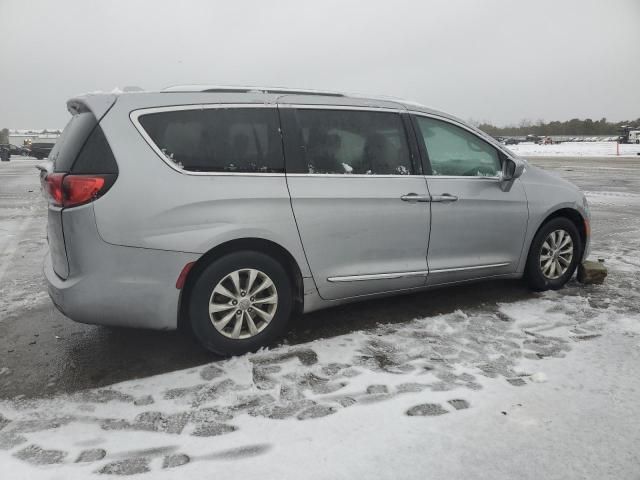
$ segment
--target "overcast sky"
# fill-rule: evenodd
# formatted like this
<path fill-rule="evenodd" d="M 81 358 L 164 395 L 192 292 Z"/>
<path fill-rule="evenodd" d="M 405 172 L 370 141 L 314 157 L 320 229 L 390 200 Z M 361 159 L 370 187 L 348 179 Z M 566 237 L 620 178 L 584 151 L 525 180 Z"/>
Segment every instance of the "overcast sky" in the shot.
<path fill-rule="evenodd" d="M 151 90 L 184 83 L 263 85 L 326 89 L 404 97 L 470 119 L 504 125 L 526 119 L 562 120 L 578 117 L 629 119 L 640 117 L 640 0 L 428 0 L 357 1 L 193 0 L 103 1 L 95 0 L 0 0 L 0 48 L 3 60 L 0 70 L 0 128 L 40 128 L 63 127 L 69 117 L 64 102 L 78 93 L 134 85 Z"/>

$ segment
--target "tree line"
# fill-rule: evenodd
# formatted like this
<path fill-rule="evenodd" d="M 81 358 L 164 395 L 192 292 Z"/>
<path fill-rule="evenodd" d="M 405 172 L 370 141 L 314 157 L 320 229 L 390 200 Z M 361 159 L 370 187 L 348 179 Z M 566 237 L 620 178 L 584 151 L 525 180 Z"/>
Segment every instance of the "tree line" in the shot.
<path fill-rule="evenodd" d="M 510 125 L 502 127 L 498 127 L 486 122 L 480 123 L 478 128 L 493 136 L 524 136 L 530 134 L 542 136 L 556 135 L 560 136 L 583 135 L 603 136 L 619 134 L 620 127 L 624 125 L 628 125 L 640 127 L 640 117 L 635 120 L 615 122 L 610 122 L 605 118 L 598 120 L 575 118 L 567 121 L 557 121 L 545 122 L 541 120 L 534 122 L 527 120 L 521 121 L 519 125 Z"/>

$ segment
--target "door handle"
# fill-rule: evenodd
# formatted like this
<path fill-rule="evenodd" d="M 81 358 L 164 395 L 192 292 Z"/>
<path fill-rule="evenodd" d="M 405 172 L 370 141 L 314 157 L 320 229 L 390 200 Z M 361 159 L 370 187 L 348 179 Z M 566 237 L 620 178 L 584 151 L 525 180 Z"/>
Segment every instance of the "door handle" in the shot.
<path fill-rule="evenodd" d="M 435 195 L 431 196 L 431 201 L 434 202 L 441 202 L 446 203 L 453 202 L 458 200 L 457 196 L 446 193 L 445 193 L 441 195 Z"/>
<path fill-rule="evenodd" d="M 431 196 L 429 195 L 419 195 L 415 193 L 409 193 L 405 195 L 403 195 L 399 198 L 403 201 L 410 202 L 430 202 L 431 200 Z"/>

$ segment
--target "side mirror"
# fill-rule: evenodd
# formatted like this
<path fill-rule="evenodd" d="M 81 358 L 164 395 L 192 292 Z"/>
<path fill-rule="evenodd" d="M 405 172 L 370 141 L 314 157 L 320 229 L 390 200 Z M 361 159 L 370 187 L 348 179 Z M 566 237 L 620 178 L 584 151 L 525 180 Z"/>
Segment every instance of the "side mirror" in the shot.
<path fill-rule="evenodd" d="M 505 182 L 514 180 L 520 177 L 524 172 L 525 168 L 525 164 L 522 160 L 505 157 L 502 167 L 502 181 L 506 181 Z"/>

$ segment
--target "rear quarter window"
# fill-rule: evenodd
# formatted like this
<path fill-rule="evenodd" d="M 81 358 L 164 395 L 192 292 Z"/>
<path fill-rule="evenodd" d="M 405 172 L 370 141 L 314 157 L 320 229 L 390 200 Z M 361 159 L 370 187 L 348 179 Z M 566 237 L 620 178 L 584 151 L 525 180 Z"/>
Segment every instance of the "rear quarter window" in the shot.
<path fill-rule="evenodd" d="M 181 110 L 144 114 L 138 118 L 139 123 L 163 156 L 178 167 L 187 171 L 206 172 L 284 173 L 284 161 L 277 113 L 274 108 L 205 108 L 202 109 Z"/>
<path fill-rule="evenodd" d="M 71 170 L 74 174 L 118 174 L 118 166 L 112 151 L 101 127 L 98 125 L 93 130 L 86 141 L 77 158 Z"/>

